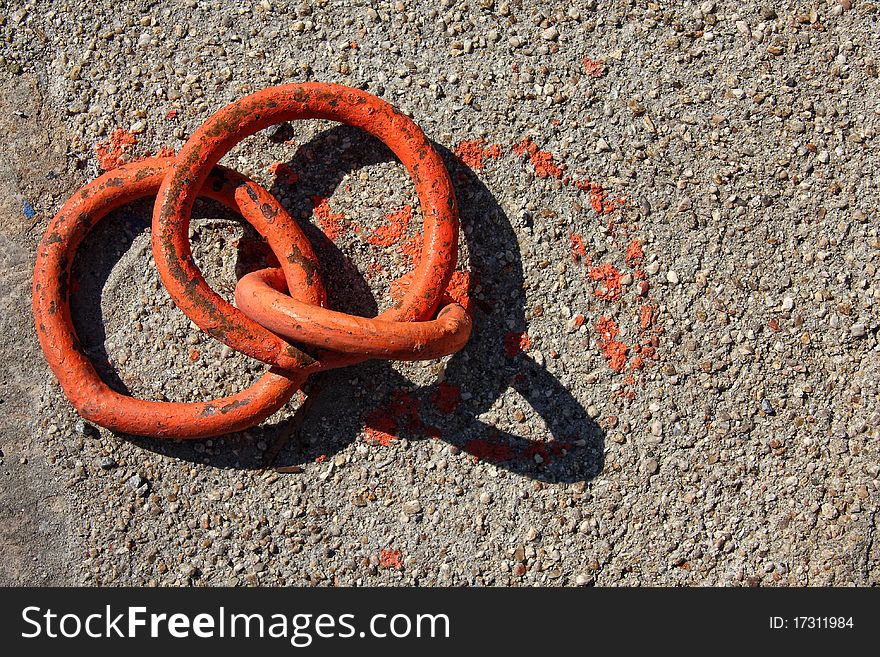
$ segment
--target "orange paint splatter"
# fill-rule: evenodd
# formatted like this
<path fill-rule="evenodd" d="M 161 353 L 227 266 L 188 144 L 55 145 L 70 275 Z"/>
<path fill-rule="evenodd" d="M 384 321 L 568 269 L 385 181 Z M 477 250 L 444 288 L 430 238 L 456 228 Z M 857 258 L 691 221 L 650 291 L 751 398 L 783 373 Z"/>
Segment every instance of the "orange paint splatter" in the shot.
<path fill-rule="evenodd" d="M 383 408 L 378 408 L 368 413 L 364 418 L 365 425 L 364 430 L 364 435 L 366 442 L 378 444 L 385 447 L 389 446 L 393 442 L 397 440 L 396 434 L 398 430 L 398 425 L 396 420 Z"/>
<path fill-rule="evenodd" d="M 622 342 L 616 339 L 619 334 L 619 330 L 616 324 L 611 318 L 600 316 L 595 325 L 595 331 L 598 335 L 597 342 L 603 356 L 611 369 L 618 373 L 622 372 L 626 366 L 628 347 Z"/>
<path fill-rule="evenodd" d="M 194 349 L 190 351 L 189 358 L 190 361 L 193 362 L 197 361 L 200 357 L 200 352 Z"/>
<path fill-rule="evenodd" d="M 330 240 L 335 240 L 344 233 L 346 228 L 344 223 L 345 215 L 342 213 L 333 213 L 326 198 L 318 196 L 312 196 L 311 199 L 314 209 L 314 215 L 321 229 Z"/>
<path fill-rule="evenodd" d="M 538 146 L 528 137 L 521 142 L 513 146 L 513 150 L 520 155 L 527 153 L 534 168 L 536 176 L 540 178 L 553 178 L 560 179 L 563 175 L 565 165 L 557 165 L 554 161 L 552 153 L 548 151 L 542 151 L 538 149 Z"/>
<path fill-rule="evenodd" d="M 644 252 L 642 246 L 638 240 L 633 240 L 627 248 L 626 258 L 626 262 L 631 265 L 634 266 L 641 264 L 644 260 Z"/>
<path fill-rule="evenodd" d="M 589 192 L 590 196 L 590 204 L 592 208 L 597 214 L 604 215 L 610 214 L 621 208 L 625 205 L 625 199 L 621 197 L 613 199 L 609 199 L 607 193 L 602 184 L 583 179 L 584 180 L 577 180 L 572 183 L 578 190 Z"/>
<path fill-rule="evenodd" d="M 513 357 L 526 350 L 531 346 L 531 340 L 526 332 L 508 332 L 504 337 L 504 352 L 509 357 Z"/>
<path fill-rule="evenodd" d="M 454 271 L 446 288 L 446 295 L 453 301 L 463 306 L 466 310 L 470 310 L 470 302 L 471 276 L 469 272 L 461 271 Z"/>
<path fill-rule="evenodd" d="M 479 171 L 483 170 L 486 159 L 494 159 L 500 157 L 503 153 L 502 147 L 497 144 L 493 144 L 486 146 L 486 141 L 482 139 L 461 141 L 455 148 L 454 152 L 466 165 L 475 170 Z"/>
<path fill-rule="evenodd" d="M 162 146 L 156 153 L 155 157 L 173 157 L 175 154 L 175 149 L 170 146 Z"/>
<path fill-rule="evenodd" d="M 622 292 L 621 281 L 621 273 L 612 265 L 607 263 L 592 268 L 590 271 L 590 278 L 599 284 L 594 293 L 596 297 L 600 299 L 614 301 L 620 299 Z"/>
<path fill-rule="evenodd" d="M 397 439 L 401 424 L 408 429 L 420 432 L 424 427 L 420 417 L 421 402 L 405 389 L 397 389 L 392 394 L 390 399 L 382 405 L 366 414 L 363 419 L 364 423 L 364 436 L 366 441 L 384 446 L 388 446 Z"/>
<path fill-rule="evenodd" d="M 594 60 L 589 57 L 585 56 L 582 61 L 585 72 L 589 77 L 598 78 L 602 77 L 605 72 L 605 65 L 603 61 Z"/>
<path fill-rule="evenodd" d="M 170 109 L 166 114 L 165 119 L 167 120 L 171 120 L 175 119 L 178 115 L 178 110 L 176 109 Z"/>
<path fill-rule="evenodd" d="M 385 548 L 380 551 L 379 561 L 381 567 L 387 569 L 391 568 L 399 570 L 403 568 L 401 551 L 388 548 Z"/>
<path fill-rule="evenodd" d="M 473 456 L 474 463 L 480 460 L 491 462 L 497 462 L 508 461 L 513 458 L 513 452 L 509 446 L 498 442 L 484 439 L 476 439 L 467 441 L 463 446 L 463 449 Z"/>
<path fill-rule="evenodd" d="M 277 180 L 288 186 L 294 185 L 298 180 L 298 176 L 287 163 L 275 161 L 268 168 L 269 173 L 275 176 Z"/>
<path fill-rule="evenodd" d="M 573 259 L 577 262 L 583 260 L 588 266 L 591 261 L 586 251 L 586 246 L 583 237 L 578 233 L 572 233 L 570 236 L 570 247 Z"/>
<path fill-rule="evenodd" d="M 444 381 L 440 383 L 437 389 L 431 398 L 431 402 L 438 411 L 445 414 L 449 414 L 455 412 L 461 402 L 460 387 L 455 385 L 449 384 Z"/>
<path fill-rule="evenodd" d="M 327 456 L 326 454 L 322 454 L 315 458 L 315 462 L 318 463 L 322 463 L 327 460 Z"/>
<path fill-rule="evenodd" d="M 367 242 L 374 245 L 383 246 L 391 246 L 399 241 L 405 233 L 409 225 L 412 214 L 412 207 L 408 205 L 403 208 L 386 216 L 387 223 L 375 229 L 371 235 L 367 238 Z"/>
<path fill-rule="evenodd" d="M 422 425 L 420 417 L 421 401 L 416 398 L 406 390 L 398 389 L 393 392 L 389 406 L 389 411 L 392 417 L 396 420 L 403 420 L 407 428 L 412 429 L 420 429 Z"/>
<path fill-rule="evenodd" d="M 100 168 L 105 171 L 119 167 L 125 162 L 125 158 L 133 147 L 137 142 L 136 136 L 121 128 L 117 128 L 113 132 L 108 140 L 98 144 L 95 148 L 99 163 Z"/>

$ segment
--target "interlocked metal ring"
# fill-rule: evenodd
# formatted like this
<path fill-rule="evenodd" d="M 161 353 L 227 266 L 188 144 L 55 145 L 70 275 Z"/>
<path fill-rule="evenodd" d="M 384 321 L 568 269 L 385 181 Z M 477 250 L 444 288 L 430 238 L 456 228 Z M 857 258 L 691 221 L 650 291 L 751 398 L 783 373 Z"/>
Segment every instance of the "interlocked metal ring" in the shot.
<path fill-rule="evenodd" d="M 244 98 L 218 111 L 191 136 L 176 158 L 150 158 L 109 171 L 77 192 L 54 217 L 39 247 L 33 285 L 33 308 L 40 345 L 66 396 L 84 418 L 114 431 L 155 437 L 198 438 L 224 434 L 255 426 L 284 405 L 311 373 L 352 364 L 370 358 L 408 360 L 436 358 L 460 350 L 470 337 L 471 321 L 465 309 L 444 294 L 457 258 L 458 216 L 451 182 L 441 159 L 418 126 L 387 103 L 364 92 L 339 85 L 304 83 L 274 87 Z M 239 173 L 215 165 L 239 140 L 277 122 L 307 118 L 330 119 L 358 127 L 381 139 L 398 157 L 413 178 L 424 218 L 423 255 L 401 300 L 376 318 L 355 317 L 324 308 L 326 297 L 316 257 L 304 233 L 269 193 Z M 273 366 L 255 385 L 235 395 L 207 402 L 180 403 L 139 400 L 117 393 L 102 381 L 80 346 L 71 321 L 69 304 L 70 270 L 77 247 L 88 232 L 111 211 L 127 203 L 156 194 L 151 245 L 160 276 L 176 305 L 205 332 L 235 349 Z M 280 269 L 266 269 L 243 276 L 236 289 L 237 309 L 211 290 L 194 261 L 189 244 L 189 226 L 193 202 L 202 194 L 238 211 L 264 237 L 280 263 Z"/>
<path fill-rule="evenodd" d="M 77 191 L 52 220 L 38 249 L 32 293 L 32 304 L 39 341 L 49 364 L 69 400 L 84 419 L 118 432 L 155 437 L 200 438 L 238 431 L 260 423 L 286 403 L 306 379 L 305 374 L 273 368 L 248 389 L 225 398 L 200 403 L 180 403 L 139 400 L 118 393 L 103 382 L 81 347 L 71 320 L 69 303 L 71 266 L 78 246 L 92 228 L 111 211 L 133 201 L 154 195 L 171 167 L 173 158 L 153 158 L 122 166 L 107 173 Z M 218 167 L 210 172 L 201 193 L 238 212 L 263 235 L 287 241 L 308 259 L 315 260 L 310 244 L 298 226 L 266 191 L 254 182 L 229 169 Z M 301 268 L 282 262 L 288 288 L 308 302 L 321 304 L 326 296 L 320 279 L 314 272 L 308 277 Z M 271 222 L 265 218 L 270 207 L 275 219 Z"/>
<path fill-rule="evenodd" d="M 423 340 L 461 349 L 469 336 L 471 325 L 464 308 L 455 309 L 454 338 L 450 341 L 448 320 L 414 330 L 402 330 L 385 355 L 371 345 L 390 322 L 411 322 L 429 319 L 437 308 L 457 262 L 458 216 L 452 184 L 443 162 L 419 126 L 389 104 L 365 92 L 335 84 L 303 83 L 277 86 L 252 94 L 221 109 L 196 130 L 180 151 L 172 169 L 159 190 L 153 218 L 153 253 L 163 282 L 178 307 L 203 330 L 229 346 L 256 359 L 291 370 L 311 372 L 355 363 L 373 355 L 422 357 L 421 352 L 437 353 L 436 345 L 426 345 Z M 373 320 L 332 314 L 319 308 L 287 302 L 287 309 L 295 308 L 295 315 L 279 311 L 278 305 L 251 303 L 253 295 L 236 296 L 245 306 L 237 310 L 211 290 L 192 258 L 188 233 L 192 204 L 210 169 L 240 140 L 278 122 L 312 118 L 333 120 L 360 128 L 379 138 L 394 152 L 413 178 L 423 214 L 424 244 L 421 258 L 405 295 L 397 304 Z M 311 357 L 241 311 L 246 309 L 291 339 L 326 351 Z M 291 257 L 289 245 L 270 239 L 268 244 L 281 262 Z M 268 283 L 265 278 L 250 283 Z M 253 291 L 258 285 L 245 288 Z"/>

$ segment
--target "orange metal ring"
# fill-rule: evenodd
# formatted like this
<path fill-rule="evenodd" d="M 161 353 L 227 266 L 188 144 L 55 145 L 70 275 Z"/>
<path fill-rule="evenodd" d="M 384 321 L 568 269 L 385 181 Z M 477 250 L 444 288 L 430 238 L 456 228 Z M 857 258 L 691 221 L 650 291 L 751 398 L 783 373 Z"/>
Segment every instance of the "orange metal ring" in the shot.
<path fill-rule="evenodd" d="M 37 332 L 42 349 L 66 396 L 84 418 L 114 431 L 154 437 L 201 438 L 238 431 L 256 425 L 284 405 L 302 384 L 306 374 L 270 370 L 251 387 L 235 395 L 201 403 L 179 403 L 138 400 L 115 392 L 103 382 L 81 348 L 70 318 L 69 289 L 70 269 L 78 246 L 90 230 L 111 211 L 129 202 L 155 194 L 170 168 L 174 158 L 153 158 L 120 167 L 103 175 L 77 192 L 62 208 L 50 224 L 38 250 L 34 276 L 32 301 Z M 209 173 L 199 194 L 213 199 L 240 213 L 260 231 L 272 234 L 274 239 L 286 241 L 296 256 L 283 263 L 288 288 L 312 304 L 324 303 L 324 289 L 317 275 L 311 247 L 300 229 L 269 194 L 255 183 L 228 169 L 218 167 Z"/>
<path fill-rule="evenodd" d="M 192 204 L 210 169 L 240 140 L 276 123 L 297 119 L 328 119 L 359 127 L 383 141 L 403 163 L 414 181 L 424 218 L 424 253 L 405 296 L 396 305 L 375 319 L 392 322 L 409 322 L 429 319 L 434 313 L 457 261 L 458 217 L 452 185 L 443 162 L 419 127 L 389 104 L 365 92 L 335 84 L 301 83 L 269 88 L 236 101 L 214 114 L 192 135 L 181 150 L 169 175 L 162 181 L 153 215 L 153 254 L 163 282 L 175 303 L 202 329 L 233 348 L 255 358 L 291 370 L 314 371 L 361 361 L 367 355 L 361 348 L 350 354 L 324 352 L 318 362 L 221 299 L 207 284 L 192 257 L 188 233 Z M 268 243 L 282 263 L 291 246 L 268 235 Z M 327 347 L 337 349 L 332 332 Z"/>
<path fill-rule="evenodd" d="M 467 342 L 471 329 L 471 318 L 461 305 L 454 303 L 445 306 L 437 315 L 435 320 L 420 322 L 398 322 L 358 317 L 322 308 L 296 300 L 285 294 L 286 286 L 282 272 L 277 269 L 265 269 L 248 274 L 240 279 L 235 290 L 236 304 L 245 314 L 267 328 L 296 342 L 364 357 L 400 360 L 425 360 L 438 358 L 459 351 Z"/>

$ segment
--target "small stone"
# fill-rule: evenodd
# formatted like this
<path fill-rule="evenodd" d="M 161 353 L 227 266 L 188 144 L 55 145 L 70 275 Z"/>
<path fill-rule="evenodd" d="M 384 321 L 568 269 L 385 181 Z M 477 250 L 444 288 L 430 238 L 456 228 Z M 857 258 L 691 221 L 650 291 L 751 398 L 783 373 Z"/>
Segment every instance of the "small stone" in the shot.
<path fill-rule="evenodd" d="M 766 398 L 764 398 L 761 403 L 761 409 L 766 415 L 775 416 L 776 412 L 770 401 Z"/>
<path fill-rule="evenodd" d="M 607 141 L 603 138 L 599 138 L 596 144 L 596 153 L 608 152 L 612 150 L 610 146 Z"/>
<path fill-rule="evenodd" d="M 143 133 L 146 127 L 145 122 L 140 120 L 131 125 L 129 129 L 129 133 L 136 134 Z"/>
<path fill-rule="evenodd" d="M 403 513 L 408 516 L 414 516 L 419 514 L 422 510 L 419 500 L 412 500 L 404 503 L 403 506 Z"/>
<path fill-rule="evenodd" d="M 672 284 L 677 284 L 679 281 L 679 277 L 677 273 L 673 270 L 669 270 L 666 275 L 667 281 Z"/>
<path fill-rule="evenodd" d="M 662 424 L 659 420 L 655 420 L 651 425 L 650 429 L 652 436 L 659 437 L 663 435 L 663 428 Z"/>
<path fill-rule="evenodd" d="M 785 297 L 783 301 L 782 306 L 783 310 L 788 311 L 792 310 L 794 306 L 794 300 L 790 297 Z"/>
<path fill-rule="evenodd" d="M 594 582 L 594 578 L 590 575 L 584 573 L 577 575 L 575 582 L 577 586 L 588 586 Z"/>
<path fill-rule="evenodd" d="M 659 469 L 659 463 L 655 458 L 651 458 L 644 462 L 644 469 L 649 475 L 653 475 L 657 473 Z"/>
<path fill-rule="evenodd" d="M 700 10 L 704 16 L 708 15 L 714 12 L 716 6 L 714 0 L 705 0 L 700 6 Z"/>
<path fill-rule="evenodd" d="M 93 425 L 86 423 L 83 419 L 78 419 L 74 425 L 75 433 L 84 437 L 91 437 L 95 435 L 96 431 L 95 427 Z"/>
<path fill-rule="evenodd" d="M 126 481 L 125 486 L 136 493 L 140 496 L 146 495 L 149 489 L 149 482 L 138 474 L 135 474 Z"/>
<path fill-rule="evenodd" d="M 620 444 L 624 443 L 626 439 L 625 438 L 624 434 L 620 433 L 614 433 L 610 438 L 610 439 L 613 443 Z"/>
<path fill-rule="evenodd" d="M 118 467 L 118 463 L 112 458 L 108 456 L 103 456 L 100 460 L 99 464 L 101 469 L 106 470 L 110 470 Z"/>
<path fill-rule="evenodd" d="M 554 25 L 542 31 L 544 32 L 541 33 L 542 39 L 549 41 L 555 41 L 558 39 L 559 35 L 558 31 Z"/>
<path fill-rule="evenodd" d="M 534 527 L 530 527 L 527 531 L 525 537 L 527 541 L 531 542 L 536 540 L 540 536 L 540 532 Z"/>
<path fill-rule="evenodd" d="M 866 335 L 866 326 L 862 323 L 858 323 L 851 326 L 850 332 L 853 338 L 864 338 Z"/>

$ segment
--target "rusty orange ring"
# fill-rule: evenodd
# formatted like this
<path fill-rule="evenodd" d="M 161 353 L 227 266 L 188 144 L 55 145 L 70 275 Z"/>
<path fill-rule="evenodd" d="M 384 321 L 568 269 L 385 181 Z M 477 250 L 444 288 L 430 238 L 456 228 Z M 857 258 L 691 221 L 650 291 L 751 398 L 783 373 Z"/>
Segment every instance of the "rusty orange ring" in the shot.
<path fill-rule="evenodd" d="M 297 342 L 361 357 L 401 360 L 425 360 L 439 358 L 458 351 L 466 344 L 471 332 L 471 318 L 465 309 L 457 303 L 450 303 L 438 312 L 436 319 L 430 321 L 400 322 L 363 318 L 322 308 L 294 299 L 283 292 L 287 290 L 282 272 L 277 269 L 264 269 L 246 275 L 239 280 L 235 292 L 236 305 L 249 317 L 272 331 Z M 326 367 L 329 356 L 320 360 Z"/>
<path fill-rule="evenodd" d="M 211 290 L 192 258 L 188 233 L 192 204 L 210 169 L 240 140 L 276 123 L 297 119 L 329 119 L 361 128 L 383 141 L 403 163 L 414 181 L 424 217 L 424 253 L 405 296 L 396 305 L 377 317 L 376 321 L 409 322 L 428 319 L 434 313 L 456 264 L 458 232 L 458 217 L 452 185 L 443 162 L 419 127 L 389 104 L 365 92 L 335 84 L 301 83 L 269 88 L 236 101 L 215 113 L 186 142 L 161 186 L 153 217 L 153 254 L 163 282 L 177 306 L 203 330 L 233 348 L 255 358 L 286 369 L 302 371 L 315 371 L 357 362 L 365 357 L 360 350 L 350 354 L 323 352 L 317 361 L 232 306 Z M 269 245 L 282 263 L 286 259 L 290 246 L 269 236 Z M 331 332 L 326 346 L 333 350 L 335 332 Z M 312 326 L 320 334 L 322 327 Z"/>
<path fill-rule="evenodd" d="M 103 382 L 81 348 L 70 317 L 69 296 L 70 269 L 78 246 L 90 230 L 111 211 L 129 202 L 155 194 L 170 168 L 174 158 L 152 158 L 123 166 L 107 173 L 80 189 L 61 209 L 49 225 L 38 249 L 33 285 L 32 303 L 38 337 L 45 355 L 63 390 L 82 417 L 114 431 L 154 437 L 201 438 L 234 432 L 256 425 L 284 405 L 302 384 L 306 374 L 270 370 L 251 387 L 237 394 L 208 402 L 180 403 L 139 400 L 117 393 Z M 311 263 L 315 261 L 310 245 L 297 225 L 265 190 L 234 171 L 218 167 L 210 172 L 200 193 L 238 211 L 260 231 L 288 241 L 298 257 L 282 263 L 290 290 L 312 303 L 324 303 L 324 288 Z"/>

